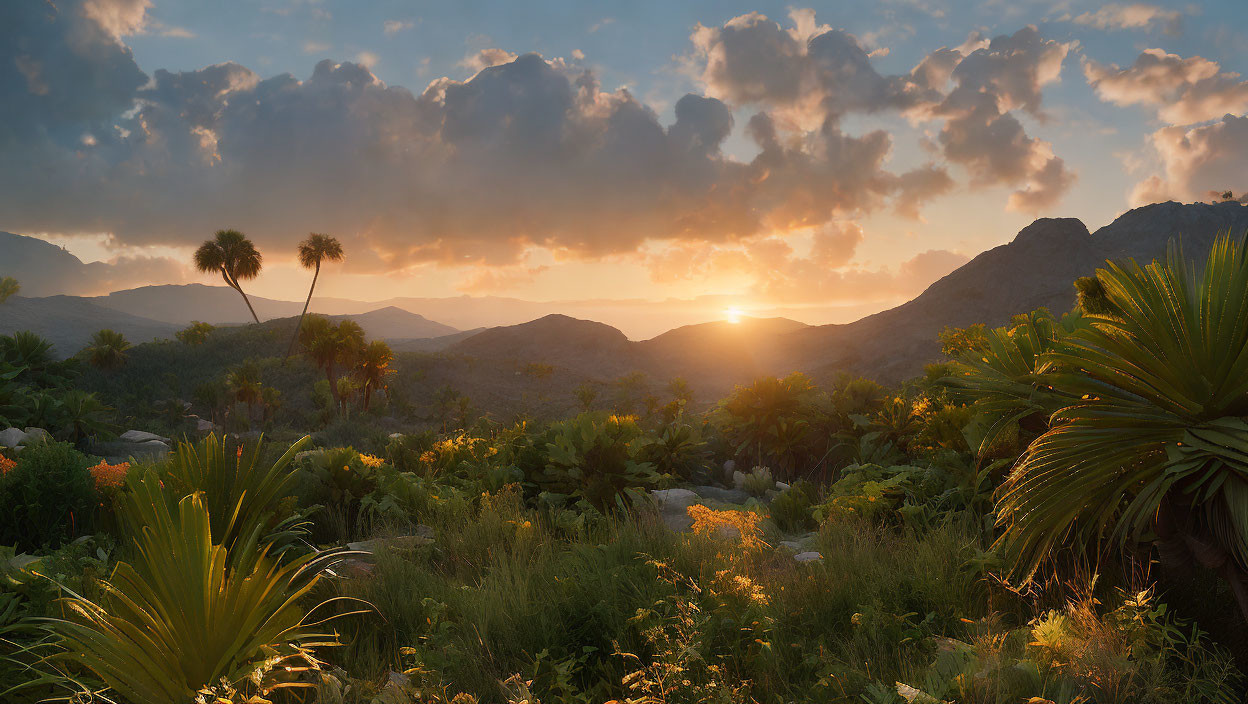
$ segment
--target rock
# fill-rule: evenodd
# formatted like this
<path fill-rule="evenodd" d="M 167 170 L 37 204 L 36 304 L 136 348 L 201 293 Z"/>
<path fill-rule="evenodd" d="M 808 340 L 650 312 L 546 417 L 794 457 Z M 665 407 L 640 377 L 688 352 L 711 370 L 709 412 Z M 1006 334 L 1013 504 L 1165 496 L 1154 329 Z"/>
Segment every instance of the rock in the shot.
<path fill-rule="evenodd" d="M 402 433 L 397 432 L 389 434 L 388 438 L 392 440 L 402 439 L 405 435 Z"/>
<path fill-rule="evenodd" d="M 800 553 L 804 550 L 802 544 L 798 541 L 785 540 L 787 541 L 780 541 L 779 545 L 796 553 Z"/>
<path fill-rule="evenodd" d="M 750 499 L 749 494 L 739 488 L 731 489 L 712 486 L 695 486 L 694 491 L 703 498 L 733 504 L 743 504 Z"/>
<path fill-rule="evenodd" d="M 790 484 L 783 482 L 776 481 L 775 484 L 775 488 L 777 492 L 782 492 L 790 488 Z"/>
<path fill-rule="evenodd" d="M 39 440 L 51 440 L 51 435 L 46 429 L 35 427 L 28 427 L 23 430 L 27 436 L 25 442 L 30 443 Z"/>
<path fill-rule="evenodd" d="M 739 489 L 744 489 L 747 477 L 747 475 L 739 470 L 734 470 L 731 475 L 734 488 Z"/>
<path fill-rule="evenodd" d="M 211 421 L 200 418 L 195 419 L 196 425 L 196 431 L 201 432 L 213 432 L 216 427 Z"/>
<path fill-rule="evenodd" d="M 803 563 L 823 561 L 823 556 L 818 551 L 809 551 L 796 554 L 794 557 L 795 561 Z"/>
<path fill-rule="evenodd" d="M 655 500 L 664 524 L 671 530 L 679 532 L 687 531 L 692 526 L 693 520 L 687 513 L 688 507 L 701 502 L 698 494 L 688 489 L 680 488 L 671 489 L 655 490 L 649 492 Z"/>
<path fill-rule="evenodd" d="M 11 448 L 16 448 L 27 440 L 27 435 L 23 430 L 16 428 L 9 428 L 0 432 L 0 446 Z"/>
<path fill-rule="evenodd" d="M 170 443 L 171 439 L 148 432 L 136 430 L 129 430 L 119 436 L 120 440 L 133 443 L 144 443 L 150 441 L 160 441 L 164 443 Z"/>
<path fill-rule="evenodd" d="M 674 488 L 672 489 L 653 490 L 649 493 L 656 501 L 661 509 L 670 507 L 682 510 L 698 502 L 699 494 L 692 490 L 683 488 Z"/>

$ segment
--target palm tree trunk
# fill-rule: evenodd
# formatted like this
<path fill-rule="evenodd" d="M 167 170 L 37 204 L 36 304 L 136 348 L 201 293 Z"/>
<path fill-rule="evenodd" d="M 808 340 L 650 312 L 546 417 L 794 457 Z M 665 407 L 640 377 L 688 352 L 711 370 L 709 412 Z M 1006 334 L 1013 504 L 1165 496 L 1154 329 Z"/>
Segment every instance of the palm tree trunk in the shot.
<path fill-rule="evenodd" d="M 317 261 L 311 286 L 293 336 L 287 351 L 284 361 L 289 358 L 298 339 L 301 329 L 302 323 L 309 307 L 311 298 L 313 294 L 319 273 L 321 263 Z"/>
<path fill-rule="evenodd" d="M 230 276 L 224 268 L 222 270 L 222 274 L 227 283 L 243 297 L 244 301 L 252 315 L 254 320 L 257 324 L 260 322 L 256 313 L 247 296 L 236 279 Z"/>

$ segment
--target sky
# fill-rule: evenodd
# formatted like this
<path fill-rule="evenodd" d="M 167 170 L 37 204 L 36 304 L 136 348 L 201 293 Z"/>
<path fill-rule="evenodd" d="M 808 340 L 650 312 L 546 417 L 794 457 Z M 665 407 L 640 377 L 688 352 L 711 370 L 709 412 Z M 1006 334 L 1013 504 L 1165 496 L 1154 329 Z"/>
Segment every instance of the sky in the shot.
<path fill-rule="evenodd" d="M 1244 0 L 1108 4 L 1075 0 L 891 0 L 823 3 L 630 1 L 416 2 L 393 0 L 8 0 L 0 5 L 0 229 L 46 239 L 99 266 L 95 279 L 64 282 L 66 293 L 99 293 L 151 283 L 216 282 L 189 267 L 192 250 L 219 228 L 242 229 L 265 255 L 265 270 L 247 289 L 271 298 L 301 299 L 311 277 L 295 263 L 295 245 L 313 231 L 340 238 L 348 258 L 321 274 L 317 294 L 367 300 L 406 296 L 496 295 L 539 301 L 600 299 L 705 300 L 711 316 L 728 308 L 758 314 L 780 311 L 809 323 L 842 322 L 901 303 L 981 251 L 1002 244 L 1036 217 L 1078 217 L 1094 230 L 1131 207 L 1163 200 L 1197 201 L 1248 187 L 1248 12 Z"/>

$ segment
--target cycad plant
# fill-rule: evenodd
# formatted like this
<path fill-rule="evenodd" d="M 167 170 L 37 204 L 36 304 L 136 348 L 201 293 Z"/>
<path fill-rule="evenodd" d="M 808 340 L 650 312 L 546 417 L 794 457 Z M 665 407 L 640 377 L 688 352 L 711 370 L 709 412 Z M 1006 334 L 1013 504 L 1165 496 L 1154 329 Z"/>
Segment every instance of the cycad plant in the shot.
<path fill-rule="evenodd" d="M 1074 331 L 1042 358 L 1060 369 L 1051 376 L 1052 386 L 1073 398 L 1052 416 L 1051 428 L 1031 444 L 1004 488 L 998 507 L 998 521 L 1006 528 L 1001 543 L 1016 557 L 1018 570 L 1029 575 L 1053 548 L 1070 539 L 1125 543 L 1156 536 L 1163 560 L 1190 559 L 1221 572 L 1248 618 L 1248 592 L 1243 581 L 1248 561 L 1248 267 L 1244 243 L 1223 235 L 1217 239 L 1200 274 L 1172 242 L 1164 262 L 1112 264 L 1096 273 L 1114 314 L 1089 315 L 1089 327 Z"/>

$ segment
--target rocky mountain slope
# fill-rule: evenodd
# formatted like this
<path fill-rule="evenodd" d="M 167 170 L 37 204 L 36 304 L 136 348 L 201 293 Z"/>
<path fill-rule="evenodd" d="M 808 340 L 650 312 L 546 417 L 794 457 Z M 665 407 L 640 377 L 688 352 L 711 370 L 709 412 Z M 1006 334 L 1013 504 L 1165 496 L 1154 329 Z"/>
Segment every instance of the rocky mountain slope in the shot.
<path fill-rule="evenodd" d="M 823 376 L 842 370 L 893 383 L 919 374 L 925 364 L 939 359 L 938 332 L 946 326 L 960 327 L 982 322 L 993 327 L 1006 323 L 1011 315 L 1044 306 L 1057 313 L 1069 310 L 1075 302 L 1074 279 L 1094 273 L 1108 259 L 1135 258 L 1143 263 L 1164 255 L 1168 240 L 1180 236 L 1187 258 L 1203 258 L 1217 234 L 1228 230 L 1239 235 L 1248 231 L 1248 206 L 1230 202 L 1214 204 L 1161 203 L 1131 210 L 1090 235 L 1079 219 L 1040 219 L 1023 229 L 1010 243 L 988 250 L 927 288 L 920 296 L 898 307 L 843 325 L 816 326 L 790 334 L 785 353 L 771 362 L 773 370 L 799 369 Z"/>

